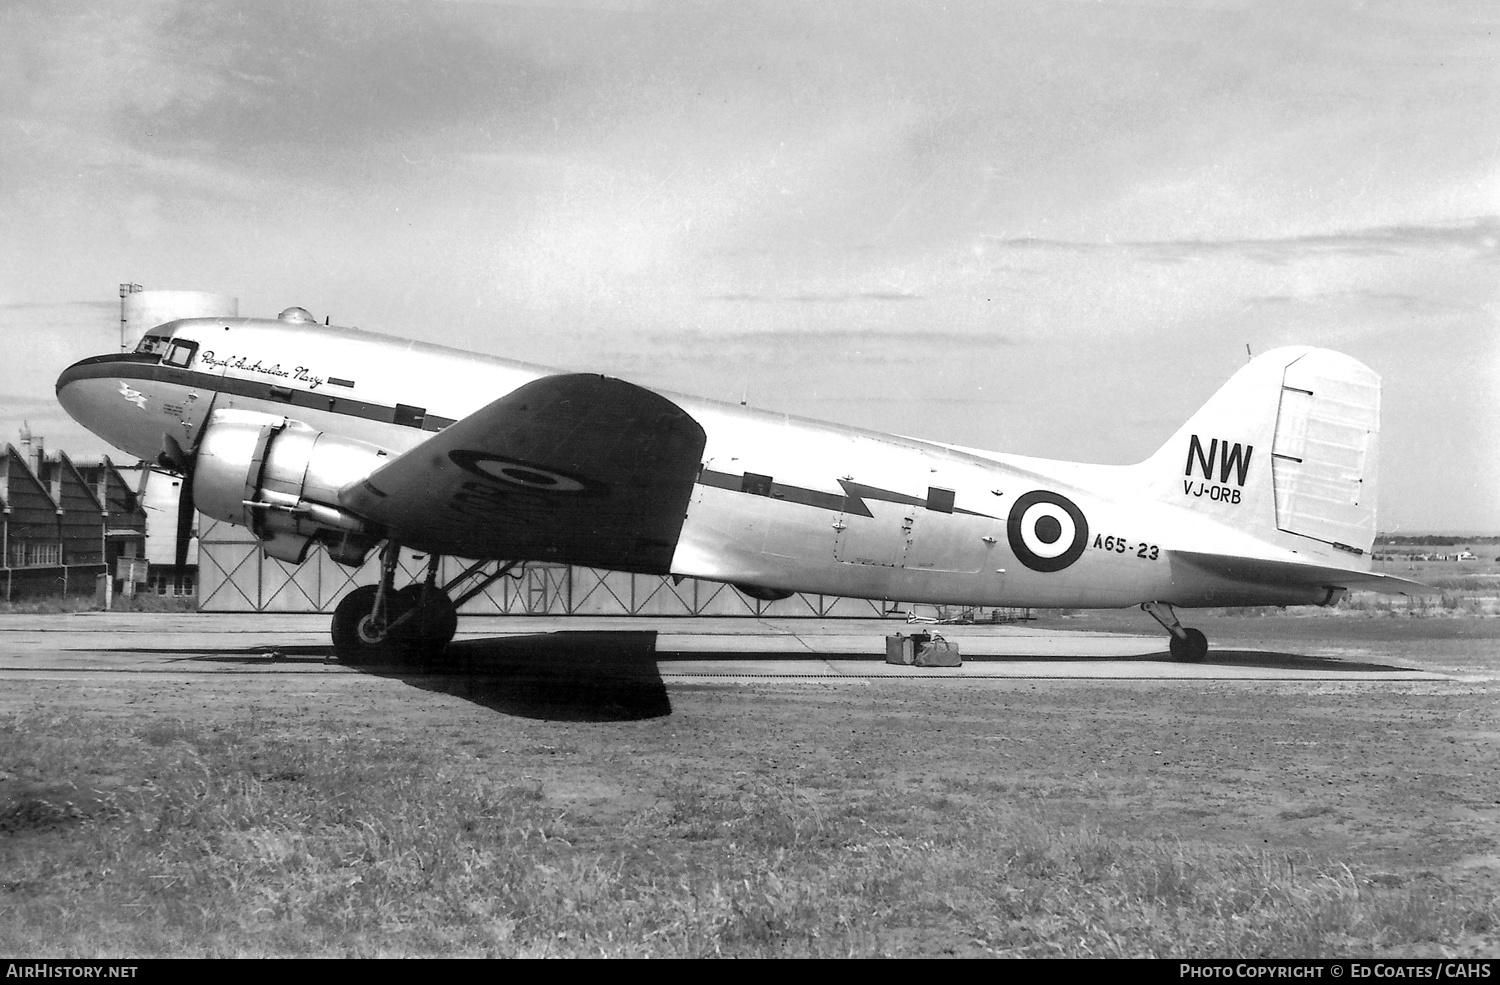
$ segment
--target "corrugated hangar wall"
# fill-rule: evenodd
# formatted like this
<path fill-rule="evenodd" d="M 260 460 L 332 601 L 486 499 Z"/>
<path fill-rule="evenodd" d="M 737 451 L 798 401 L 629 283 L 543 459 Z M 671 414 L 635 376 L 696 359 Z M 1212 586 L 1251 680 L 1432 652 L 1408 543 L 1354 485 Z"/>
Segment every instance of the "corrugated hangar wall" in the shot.
<path fill-rule="evenodd" d="M 460 608 L 460 613 L 476 615 L 709 616 L 867 618 L 886 616 L 886 605 L 878 601 L 799 594 L 772 603 L 751 599 L 726 584 L 688 579 L 675 584 L 672 578 L 547 564 L 529 564 L 494 582 Z M 207 612 L 330 612 L 352 588 L 378 582 L 378 556 L 355 571 L 335 563 L 318 547 L 301 566 L 265 558 L 248 529 L 199 515 L 199 609 Z M 397 576 L 397 587 L 423 580 L 427 563 L 403 549 Z M 472 562 L 446 556 L 440 566 L 439 581 L 444 584 L 463 572 Z"/>

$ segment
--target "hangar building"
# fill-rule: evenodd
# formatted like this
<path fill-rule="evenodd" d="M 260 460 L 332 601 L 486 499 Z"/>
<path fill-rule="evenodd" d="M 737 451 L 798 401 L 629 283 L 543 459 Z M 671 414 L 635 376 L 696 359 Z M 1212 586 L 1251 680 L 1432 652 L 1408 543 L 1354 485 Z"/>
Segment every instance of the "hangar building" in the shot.
<path fill-rule="evenodd" d="M 93 594 L 97 576 L 108 571 L 118 576 L 119 559 L 145 557 L 146 514 L 128 481 L 107 458 L 97 464 L 75 465 L 64 453 L 48 458 L 40 447 L 21 450 L 7 443 L 0 461 L 0 588 L 6 601 L 38 595 Z"/>

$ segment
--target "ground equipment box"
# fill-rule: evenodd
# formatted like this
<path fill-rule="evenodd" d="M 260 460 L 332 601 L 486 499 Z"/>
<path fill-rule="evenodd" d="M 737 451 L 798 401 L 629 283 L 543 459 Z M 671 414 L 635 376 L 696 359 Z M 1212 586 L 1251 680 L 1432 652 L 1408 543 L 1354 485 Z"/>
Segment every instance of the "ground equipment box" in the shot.
<path fill-rule="evenodd" d="M 886 650 L 886 663 L 897 665 L 910 665 L 914 663 L 915 651 L 914 641 L 912 637 L 896 634 L 885 636 Z"/>
<path fill-rule="evenodd" d="M 917 646 L 914 661 L 914 666 L 927 667 L 956 667 L 962 665 L 958 644 L 935 637 L 932 641 Z"/>
<path fill-rule="evenodd" d="M 906 636 L 899 634 L 886 636 L 886 662 L 890 664 L 929 667 L 937 666 L 946 667 L 961 666 L 961 660 L 958 645 L 947 641 L 938 635 L 921 632 Z"/>

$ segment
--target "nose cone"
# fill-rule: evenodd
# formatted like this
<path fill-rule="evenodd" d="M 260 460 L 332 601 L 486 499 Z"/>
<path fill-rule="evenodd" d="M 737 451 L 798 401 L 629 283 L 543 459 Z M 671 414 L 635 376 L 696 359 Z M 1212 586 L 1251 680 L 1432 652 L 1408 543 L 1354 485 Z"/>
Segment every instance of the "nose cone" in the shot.
<path fill-rule="evenodd" d="M 150 387 L 138 374 L 139 365 L 118 355 L 87 358 L 68 367 L 59 376 L 56 385 L 57 399 L 72 418 L 114 446 L 141 458 L 153 457 L 160 446 L 161 427 L 156 419 L 161 416 L 161 408 L 151 406 Z"/>
<path fill-rule="evenodd" d="M 58 401 L 73 419 L 89 427 L 88 405 L 89 401 L 87 397 L 89 380 L 78 371 L 90 361 L 84 360 L 65 369 L 57 380 L 55 389 Z"/>
<path fill-rule="evenodd" d="M 71 365 L 61 373 L 56 382 L 56 394 L 59 402 L 74 419 L 97 433 L 96 425 L 108 416 L 109 403 L 104 395 L 111 390 L 113 381 L 106 376 L 113 369 L 108 365 L 109 357 L 92 357 Z"/>

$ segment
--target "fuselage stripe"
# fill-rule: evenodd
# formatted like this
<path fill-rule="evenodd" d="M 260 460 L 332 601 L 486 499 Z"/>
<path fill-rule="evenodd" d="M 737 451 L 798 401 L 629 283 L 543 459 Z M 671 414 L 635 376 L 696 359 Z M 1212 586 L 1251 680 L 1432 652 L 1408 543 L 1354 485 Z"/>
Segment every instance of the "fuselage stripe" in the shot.
<path fill-rule="evenodd" d="M 436 432 L 454 423 L 454 419 L 428 413 L 418 422 L 397 421 L 396 406 L 358 400 L 347 396 L 327 394 L 227 376 L 221 376 L 163 365 L 141 365 L 139 360 L 115 356 L 82 362 L 69 368 L 58 381 L 59 388 L 71 382 L 90 379 L 108 378 L 166 383 L 323 411 L 329 413 Z"/>
<path fill-rule="evenodd" d="M 863 501 L 868 500 L 923 507 L 927 505 L 925 499 L 840 479 L 847 493 L 831 493 L 778 482 L 773 480 L 766 495 L 770 498 L 836 512 L 868 517 L 873 516 Z M 744 490 L 744 477 L 738 474 L 724 473 L 704 468 L 699 475 L 698 484 L 753 495 L 761 495 Z M 973 511 L 955 508 L 952 513 L 995 518 Z"/>
<path fill-rule="evenodd" d="M 456 422 L 452 419 L 428 413 L 418 424 L 397 420 L 396 406 L 358 400 L 347 396 L 322 393 L 148 362 L 138 352 L 94 357 L 71 366 L 59 377 L 58 388 L 74 381 L 104 378 L 166 383 L 374 421 L 436 432 Z M 925 507 L 925 499 L 854 482 L 842 482 L 848 494 L 821 491 L 772 480 L 768 498 L 830 511 L 871 517 L 864 500 Z M 743 493 L 743 475 L 720 472 L 703 468 L 696 481 L 702 485 Z M 955 507 L 955 514 L 990 517 L 990 515 Z"/>

